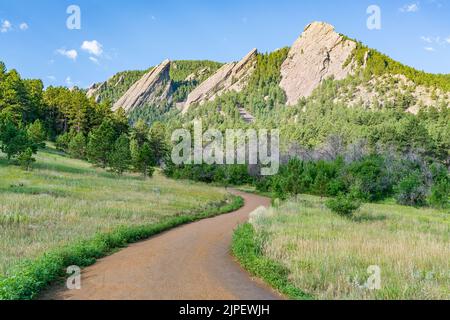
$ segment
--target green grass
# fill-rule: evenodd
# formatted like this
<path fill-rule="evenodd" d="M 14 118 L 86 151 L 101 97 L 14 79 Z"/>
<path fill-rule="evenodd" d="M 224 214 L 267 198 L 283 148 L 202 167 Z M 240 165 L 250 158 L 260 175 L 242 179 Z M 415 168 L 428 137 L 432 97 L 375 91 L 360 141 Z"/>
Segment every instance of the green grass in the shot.
<path fill-rule="evenodd" d="M 254 229 L 251 224 L 247 223 L 240 226 L 235 231 L 232 243 L 232 253 L 246 270 L 248 270 L 251 274 L 260 278 L 283 294 L 292 299 L 301 300 L 311 299 L 311 297 L 290 283 L 288 278 L 289 274 L 289 270 L 279 263 L 262 255 L 261 245 L 257 240 Z"/>
<path fill-rule="evenodd" d="M 324 198 L 303 195 L 268 210 L 259 210 L 251 215 L 251 224 L 240 228 L 236 233 L 234 242 L 241 247 L 236 255 L 243 265 L 253 273 L 261 277 L 279 289 L 292 287 L 317 299 L 357 299 L 404 300 L 450 299 L 450 216 L 448 212 L 429 209 L 419 209 L 391 204 L 365 204 L 351 219 L 339 216 L 326 208 Z M 381 270 L 381 288 L 377 290 L 369 290 L 363 286 L 369 278 L 368 270 L 369 266 L 379 266 Z M 280 279 L 288 279 L 288 283 L 274 281 L 271 276 L 274 272 L 281 274 Z M 246 250 L 251 253 L 248 257 L 238 252 Z M 286 289 L 288 296 L 296 298 L 296 294 L 292 294 Z M 266 268 L 263 261 L 272 266 Z"/>
<path fill-rule="evenodd" d="M 45 287 L 60 276 L 63 269 L 69 265 L 87 266 L 113 250 L 181 224 L 235 210 L 243 204 L 242 199 L 231 197 L 224 190 L 197 183 L 171 181 L 158 174 L 154 178 L 146 180 L 134 175 L 119 177 L 99 169 L 92 168 L 88 163 L 69 158 L 50 149 L 39 153 L 33 172 L 26 172 L 17 167 L 9 165 L 4 159 L 0 160 L 0 299 L 32 299 Z"/>

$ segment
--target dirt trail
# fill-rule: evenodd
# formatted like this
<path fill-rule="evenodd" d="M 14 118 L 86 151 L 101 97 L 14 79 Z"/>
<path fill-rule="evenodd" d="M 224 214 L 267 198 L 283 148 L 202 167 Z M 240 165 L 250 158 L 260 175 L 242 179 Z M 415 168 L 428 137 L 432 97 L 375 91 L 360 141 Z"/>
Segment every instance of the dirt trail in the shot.
<path fill-rule="evenodd" d="M 85 269 L 82 274 L 82 289 L 69 291 L 64 288 L 54 288 L 44 295 L 42 299 L 91 300 L 230 300 L 264 300 L 281 299 L 281 297 L 259 281 L 253 280 L 230 256 L 229 249 L 233 231 L 238 224 L 247 221 L 249 213 L 260 206 L 269 206 L 269 199 L 235 191 L 245 199 L 245 206 L 238 211 L 180 227 L 133 245 L 115 254 L 100 260 L 94 265 Z"/>

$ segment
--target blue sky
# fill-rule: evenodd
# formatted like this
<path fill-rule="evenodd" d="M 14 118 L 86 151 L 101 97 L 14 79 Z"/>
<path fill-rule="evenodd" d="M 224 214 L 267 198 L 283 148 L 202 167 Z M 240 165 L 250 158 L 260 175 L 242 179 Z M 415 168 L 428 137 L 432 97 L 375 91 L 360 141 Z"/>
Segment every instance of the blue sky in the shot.
<path fill-rule="evenodd" d="M 15 68 L 26 78 L 41 78 L 46 85 L 75 85 L 86 87 L 95 82 L 102 81 L 119 71 L 138 69 L 145 69 L 166 59 L 206 59 L 224 62 L 238 60 L 254 47 L 263 52 L 291 45 L 309 22 L 318 20 L 332 23 L 339 32 L 355 38 L 401 62 L 429 72 L 450 73 L 450 0 L 312 0 L 229 0 L 225 1 L 209 0 L 108 0 L 0 0 L 0 60 L 5 62 L 9 69 Z M 381 9 L 381 30 L 370 30 L 366 27 L 367 15 L 366 10 L 369 5 L 378 5 Z M 67 7 L 74 4 L 81 8 L 81 30 L 70 30 L 66 27 Z"/>

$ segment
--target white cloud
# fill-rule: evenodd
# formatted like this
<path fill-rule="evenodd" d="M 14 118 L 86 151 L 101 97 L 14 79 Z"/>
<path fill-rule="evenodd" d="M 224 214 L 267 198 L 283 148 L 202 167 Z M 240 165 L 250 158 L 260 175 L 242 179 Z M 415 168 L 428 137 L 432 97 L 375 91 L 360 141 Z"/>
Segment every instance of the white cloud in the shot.
<path fill-rule="evenodd" d="M 410 13 L 419 11 L 419 3 L 411 3 L 406 5 L 401 8 L 400 9 L 401 12 L 405 12 Z"/>
<path fill-rule="evenodd" d="M 19 27 L 21 29 L 19 30 L 25 31 L 29 29 L 29 27 L 27 23 L 23 22 L 24 23 L 21 23 Z"/>
<path fill-rule="evenodd" d="M 76 60 L 78 56 L 78 52 L 77 51 L 72 49 L 73 50 L 67 50 L 62 48 L 57 50 L 57 53 L 70 59 L 74 61 Z"/>
<path fill-rule="evenodd" d="M 70 76 L 68 76 L 65 81 L 67 86 L 69 87 L 73 87 L 74 85 Z"/>
<path fill-rule="evenodd" d="M 95 40 L 91 41 L 84 41 L 81 47 L 82 50 L 86 51 L 91 54 L 98 57 L 102 55 L 103 51 L 103 47 L 102 44 Z"/>
<path fill-rule="evenodd" d="M 425 42 L 430 43 L 434 42 L 433 41 L 431 37 L 428 37 L 422 36 L 421 39 L 422 40 Z"/>
<path fill-rule="evenodd" d="M 426 47 L 424 48 L 426 51 L 433 52 L 436 50 L 432 47 Z"/>
<path fill-rule="evenodd" d="M 93 57 L 89 57 L 89 61 L 90 59 L 93 63 L 98 64 L 99 64 L 99 60 L 97 58 Z"/>
<path fill-rule="evenodd" d="M 56 77 L 51 75 L 46 77 L 48 78 L 47 79 L 51 81 L 51 82 L 55 82 L 56 81 Z"/>
<path fill-rule="evenodd" d="M 449 37 L 445 40 L 449 45 L 450 43 L 450 37 Z"/>
<path fill-rule="evenodd" d="M 11 30 L 12 29 L 12 25 L 10 21 L 6 20 L 3 20 L 1 25 L 0 27 L 0 31 L 1 33 L 5 33 Z"/>

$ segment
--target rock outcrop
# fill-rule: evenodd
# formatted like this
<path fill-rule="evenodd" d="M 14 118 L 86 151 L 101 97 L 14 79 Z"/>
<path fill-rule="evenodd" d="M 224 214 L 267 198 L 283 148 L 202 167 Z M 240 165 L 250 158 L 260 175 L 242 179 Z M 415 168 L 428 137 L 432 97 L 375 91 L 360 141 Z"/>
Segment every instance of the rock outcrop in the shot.
<path fill-rule="evenodd" d="M 295 42 L 281 68 L 282 79 L 280 83 L 281 88 L 286 92 L 288 105 L 293 105 L 297 103 L 300 98 L 310 96 L 314 90 L 320 85 L 323 80 L 332 77 L 336 80 L 340 80 L 345 78 L 352 72 L 353 63 L 345 64 L 356 47 L 356 43 L 335 32 L 334 27 L 328 24 L 319 22 L 314 22 L 306 27 L 300 38 Z"/>
<path fill-rule="evenodd" d="M 217 97 L 228 91 L 233 91 L 240 92 L 245 86 L 249 78 L 255 69 L 257 61 L 257 49 L 254 49 L 246 55 L 241 61 L 226 64 L 221 68 L 212 76 L 205 81 L 189 94 L 187 100 L 182 107 L 182 112 L 186 113 L 193 104 L 202 104 L 205 102 L 214 100 Z"/>
<path fill-rule="evenodd" d="M 171 61 L 166 60 L 147 73 L 128 90 L 113 106 L 113 111 L 123 108 L 127 112 L 132 112 L 135 108 L 150 104 L 158 104 L 170 100 L 171 90 L 170 69 Z"/>
<path fill-rule="evenodd" d="M 86 94 L 87 97 L 90 98 L 94 97 L 95 102 L 99 102 L 99 95 L 102 90 L 106 87 L 106 82 L 102 82 L 104 83 L 94 84 L 88 89 L 88 90 Z"/>

